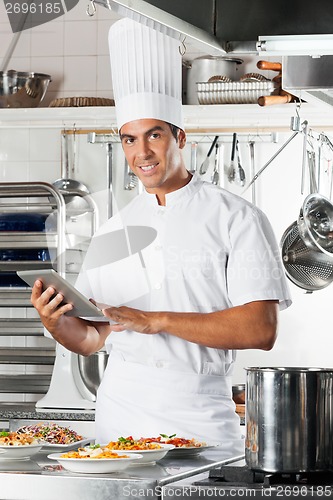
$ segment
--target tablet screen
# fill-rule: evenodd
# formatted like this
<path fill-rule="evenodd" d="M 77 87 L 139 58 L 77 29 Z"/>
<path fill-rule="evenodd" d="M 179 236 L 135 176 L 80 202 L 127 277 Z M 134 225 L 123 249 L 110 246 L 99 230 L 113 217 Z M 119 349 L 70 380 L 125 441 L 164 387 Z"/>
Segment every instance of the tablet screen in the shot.
<path fill-rule="evenodd" d="M 73 286 L 63 278 L 53 269 L 44 269 L 42 270 L 29 270 L 17 271 L 17 275 L 25 281 L 29 285 L 32 287 L 37 279 L 42 280 L 45 289 L 48 287 L 53 287 L 56 291 L 64 296 L 64 302 L 73 304 L 73 309 L 65 314 L 69 316 L 92 318 L 96 318 L 96 320 L 100 320 L 103 318 L 107 321 L 109 320 L 103 315 L 102 311 L 91 302 Z"/>

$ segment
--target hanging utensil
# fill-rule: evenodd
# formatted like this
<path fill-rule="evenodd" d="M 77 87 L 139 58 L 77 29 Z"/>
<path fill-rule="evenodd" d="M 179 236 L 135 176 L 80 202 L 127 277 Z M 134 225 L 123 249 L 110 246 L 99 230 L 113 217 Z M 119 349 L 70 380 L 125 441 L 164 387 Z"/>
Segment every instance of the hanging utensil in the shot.
<path fill-rule="evenodd" d="M 196 172 L 197 168 L 197 153 L 198 143 L 194 141 L 194 142 L 191 143 L 191 150 L 190 169 L 190 173 L 194 174 Z"/>
<path fill-rule="evenodd" d="M 63 131 L 61 138 L 62 144 L 62 178 L 55 181 L 53 184 L 56 188 L 62 191 L 69 192 L 74 191 L 78 191 L 84 194 L 89 194 L 89 190 L 83 183 L 72 178 L 71 177 L 70 171 L 74 172 L 75 168 L 76 156 L 76 143 L 75 130 L 74 128 L 72 137 L 73 137 L 73 153 L 70 160 L 68 138 L 69 137 L 67 132 Z"/>
<path fill-rule="evenodd" d="M 312 193 L 305 198 L 297 222 L 300 235 L 307 247 L 311 249 L 324 254 L 331 259 L 333 265 L 333 206 L 327 198 L 317 193 Z"/>
<path fill-rule="evenodd" d="M 316 164 L 315 153 L 313 150 L 309 151 L 308 149 L 307 153 L 309 170 L 309 177 L 310 193 L 316 193 L 318 192 L 318 188 L 316 174 Z"/>
<path fill-rule="evenodd" d="M 242 188 L 245 184 L 245 178 L 246 178 L 244 169 L 243 168 L 241 162 L 240 151 L 239 146 L 239 142 L 237 138 L 236 143 L 237 165 L 235 179 L 235 183 L 239 184 Z"/>
<path fill-rule="evenodd" d="M 111 142 L 107 142 L 106 144 L 107 164 L 107 183 L 108 197 L 107 214 L 108 218 L 111 218 L 113 214 L 113 194 L 112 190 L 113 178 L 113 174 L 112 176 L 113 170 L 112 162 L 113 156 L 113 146 Z"/>
<path fill-rule="evenodd" d="M 303 132 L 303 156 L 302 163 L 301 184 L 301 194 L 304 194 L 305 178 L 306 165 L 307 151 L 308 131 L 308 122 L 304 120 L 303 125 L 304 123 Z M 296 135 L 299 132 L 295 132 Z"/>
<path fill-rule="evenodd" d="M 317 166 L 317 180 L 318 192 L 322 192 L 321 188 L 322 180 L 322 157 L 324 141 L 324 134 L 320 133 L 318 140 L 318 147 Z"/>
<path fill-rule="evenodd" d="M 124 190 L 130 190 L 134 189 L 137 185 L 138 183 L 138 179 L 136 175 L 132 172 L 126 159 L 125 157 L 124 174 Z"/>
<path fill-rule="evenodd" d="M 228 171 L 228 181 L 230 182 L 234 182 L 236 174 L 235 157 L 236 151 L 237 135 L 235 132 L 233 135 L 232 147 L 231 154 L 231 162 Z"/>
<path fill-rule="evenodd" d="M 115 141 L 116 132 L 112 130 L 112 134 L 100 134 L 93 132 L 88 133 L 87 142 L 93 144 L 98 144 L 106 146 L 106 181 L 108 202 L 107 203 L 107 215 L 109 219 L 112 216 L 114 211 L 113 192 L 113 144 Z"/>
<path fill-rule="evenodd" d="M 254 145 L 254 141 L 250 141 L 249 143 L 250 155 L 250 164 L 251 174 L 251 178 L 254 178 L 255 174 L 255 158 Z M 252 202 L 255 206 L 256 202 L 256 191 L 255 182 L 254 184 L 253 182 L 251 191 L 252 193 Z"/>
<path fill-rule="evenodd" d="M 316 250 L 306 245 L 300 235 L 298 222 L 294 221 L 286 230 L 282 236 L 280 246 L 281 246 L 282 260 L 287 277 L 297 286 L 311 293 L 311 292 L 325 288 L 333 281 L 333 258 L 324 253 Z"/>
<path fill-rule="evenodd" d="M 87 208 L 87 203 L 81 198 L 90 193 L 87 187 L 81 182 L 71 178 L 70 172 L 74 171 L 76 159 L 75 128 L 71 137 L 74 141 L 72 154 L 69 155 L 68 132 L 64 130 L 61 136 L 62 155 L 61 172 L 62 177 L 53 182 L 53 186 L 57 188 L 61 193 L 64 196 L 66 204 L 71 202 L 70 208 L 74 211 L 80 211 Z"/>
<path fill-rule="evenodd" d="M 310 189 L 310 193 L 304 201 L 297 220 L 286 230 L 281 239 L 282 259 L 288 278 L 298 286 L 310 292 L 326 287 L 333 281 L 333 206 L 328 199 L 318 193 L 316 170 L 315 153 L 303 147 L 308 161 Z"/>
<path fill-rule="evenodd" d="M 200 175 L 204 175 L 207 171 L 209 166 L 210 160 L 210 156 L 218 140 L 219 136 L 215 136 L 215 137 L 211 145 L 207 154 L 207 156 L 203 163 L 201 164 L 199 172 Z"/>
<path fill-rule="evenodd" d="M 215 148 L 215 153 L 214 168 L 211 180 L 212 182 L 212 184 L 217 185 L 219 184 L 219 147 L 218 143 L 216 143 Z"/>

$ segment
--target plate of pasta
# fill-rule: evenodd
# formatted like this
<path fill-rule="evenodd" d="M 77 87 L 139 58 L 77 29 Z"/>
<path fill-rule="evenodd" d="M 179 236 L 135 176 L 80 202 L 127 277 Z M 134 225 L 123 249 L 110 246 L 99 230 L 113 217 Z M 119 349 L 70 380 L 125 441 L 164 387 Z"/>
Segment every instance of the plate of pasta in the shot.
<path fill-rule="evenodd" d="M 176 437 L 176 434 L 169 436 L 161 433 L 159 437 L 146 438 L 141 438 L 141 441 L 158 443 L 162 445 L 170 445 L 173 447 L 168 454 L 168 457 L 173 458 L 180 458 L 184 457 L 197 455 L 209 449 L 216 447 L 217 445 L 199 441 L 193 438 Z"/>
<path fill-rule="evenodd" d="M 128 436 L 127 438 L 121 437 L 116 441 L 110 441 L 105 447 L 110 450 L 117 452 L 120 451 L 125 453 L 131 456 L 134 454 L 138 453 L 143 456 L 135 463 L 140 464 L 149 463 L 153 463 L 164 458 L 167 453 L 175 447 L 171 444 L 160 443 L 154 442 L 146 442 L 142 439 L 135 439 L 131 436 Z"/>
<path fill-rule="evenodd" d="M 104 473 L 110 473 L 122 471 L 141 458 L 141 454 L 131 454 L 114 452 L 100 445 L 96 445 L 92 446 L 84 447 L 74 451 L 70 451 L 66 453 L 57 453 L 49 454 L 48 457 L 51 460 L 55 460 L 65 469 L 72 472 L 79 473 L 97 474 Z"/>
<path fill-rule="evenodd" d="M 17 432 L 10 432 L 4 431 L 0 433 L 0 460 L 24 460 L 28 459 L 40 451 L 43 445 L 39 440 L 30 437 L 30 436 L 22 434 L 18 434 Z"/>

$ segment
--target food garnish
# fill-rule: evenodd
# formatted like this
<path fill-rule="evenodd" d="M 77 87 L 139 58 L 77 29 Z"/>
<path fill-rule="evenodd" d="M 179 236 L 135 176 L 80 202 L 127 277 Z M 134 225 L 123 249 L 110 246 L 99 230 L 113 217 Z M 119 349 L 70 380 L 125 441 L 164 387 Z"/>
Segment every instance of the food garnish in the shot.
<path fill-rule="evenodd" d="M 161 449 L 162 447 L 161 445 L 155 442 L 146 442 L 141 439 L 135 439 L 131 436 L 125 437 L 119 437 L 117 441 L 111 441 L 105 446 L 109 449 L 116 450 L 152 450 Z"/>
<path fill-rule="evenodd" d="M 206 446 L 206 442 L 200 442 L 193 438 L 188 439 L 181 437 L 176 437 L 176 433 L 169 436 L 165 434 L 161 434 L 157 437 L 145 438 L 140 438 L 139 441 L 143 441 L 147 443 L 150 442 L 158 442 L 164 444 L 171 444 L 178 448 L 191 448 L 195 447 L 197 448 L 201 447 Z"/>
<path fill-rule="evenodd" d="M 61 444 L 66 445 L 80 441 L 84 438 L 73 430 L 67 427 L 63 427 L 57 424 L 53 423 L 49 424 L 39 423 L 35 425 L 25 426 L 20 427 L 17 431 L 17 433 L 22 433 L 41 440 L 47 443 L 52 444 Z"/>

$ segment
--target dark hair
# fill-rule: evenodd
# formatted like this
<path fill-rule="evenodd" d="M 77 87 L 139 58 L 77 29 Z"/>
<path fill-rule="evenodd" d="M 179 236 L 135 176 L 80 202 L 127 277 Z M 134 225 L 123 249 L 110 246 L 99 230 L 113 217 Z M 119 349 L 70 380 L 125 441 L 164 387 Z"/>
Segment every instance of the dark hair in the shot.
<path fill-rule="evenodd" d="M 168 122 L 167 122 L 171 130 L 172 134 L 176 140 L 177 143 L 178 141 L 178 131 L 180 130 L 179 127 L 176 126 Z"/>

